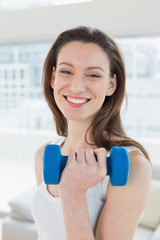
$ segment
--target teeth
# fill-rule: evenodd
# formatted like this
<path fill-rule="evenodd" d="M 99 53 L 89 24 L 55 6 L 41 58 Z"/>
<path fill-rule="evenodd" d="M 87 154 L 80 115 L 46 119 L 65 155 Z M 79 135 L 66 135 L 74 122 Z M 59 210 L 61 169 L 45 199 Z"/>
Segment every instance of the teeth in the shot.
<path fill-rule="evenodd" d="M 66 97 L 67 100 L 72 103 L 79 104 L 83 104 L 87 102 L 89 100 L 85 99 L 77 99 Z"/>

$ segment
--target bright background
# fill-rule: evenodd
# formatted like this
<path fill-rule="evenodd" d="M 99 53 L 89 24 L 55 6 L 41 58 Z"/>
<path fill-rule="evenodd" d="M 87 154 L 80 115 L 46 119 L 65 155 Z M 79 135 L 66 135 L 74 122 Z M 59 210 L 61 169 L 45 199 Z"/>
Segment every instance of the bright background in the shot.
<path fill-rule="evenodd" d="M 0 0 L 0 197 L 0 213 L 7 211 L 7 202 L 19 192 L 31 185 L 35 184 L 34 171 L 34 154 L 39 146 L 48 141 L 53 140 L 56 136 L 55 128 L 51 113 L 47 105 L 44 100 L 41 84 L 43 63 L 48 51 L 58 34 L 66 29 L 80 25 L 85 25 L 99 28 L 115 39 L 122 51 L 126 65 L 128 106 L 127 110 L 124 103 L 122 111 L 122 117 L 127 134 L 139 141 L 144 145 L 150 154 L 152 161 L 160 161 L 160 52 L 160 13 L 159 15 L 160 3 L 158 0 L 137 0 L 133 1 L 121 0 L 93 0 L 88 1 L 48 0 Z"/>

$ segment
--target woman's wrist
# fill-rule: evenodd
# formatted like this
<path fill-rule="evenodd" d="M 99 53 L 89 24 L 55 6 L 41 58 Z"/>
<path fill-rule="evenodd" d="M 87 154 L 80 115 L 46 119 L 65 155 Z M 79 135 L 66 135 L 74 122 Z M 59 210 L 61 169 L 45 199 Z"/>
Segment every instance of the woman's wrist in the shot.
<path fill-rule="evenodd" d="M 61 199 L 61 200 L 65 200 L 69 201 L 70 200 L 74 200 L 76 201 L 86 199 L 86 193 L 84 190 L 82 193 L 82 191 L 67 189 L 63 189 L 59 188 L 59 195 Z"/>

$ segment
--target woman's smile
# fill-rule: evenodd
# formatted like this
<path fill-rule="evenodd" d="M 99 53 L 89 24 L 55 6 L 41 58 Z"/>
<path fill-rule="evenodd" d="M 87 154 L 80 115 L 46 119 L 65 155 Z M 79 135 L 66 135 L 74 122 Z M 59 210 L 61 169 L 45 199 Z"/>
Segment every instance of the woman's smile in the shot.
<path fill-rule="evenodd" d="M 85 98 L 83 97 L 82 99 L 82 97 L 64 96 L 65 100 L 67 101 L 70 106 L 75 107 L 81 107 L 91 100 L 92 99 Z"/>

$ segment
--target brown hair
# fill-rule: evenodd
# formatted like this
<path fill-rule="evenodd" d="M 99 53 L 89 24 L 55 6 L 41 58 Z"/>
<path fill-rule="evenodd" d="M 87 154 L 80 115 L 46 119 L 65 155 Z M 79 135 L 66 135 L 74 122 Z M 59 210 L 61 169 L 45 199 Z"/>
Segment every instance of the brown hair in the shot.
<path fill-rule="evenodd" d="M 53 69 L 53 65 L 56 68 L 58 54 L 62 47 L 66 44 L 73 41 L 80 41 L 86 43 L 94 43 L 101 47 L 104 51 L 108 57 L 110 62 L 110 74 L 112 78 L 116 73 L 117 81 L 117 87 L 113 95 L 106 97 L 102 107 L 101 108 L 94 118 L 92 123 L 88 129 L 91 128 L 91 139 L 97 147 L 103 147 L 107 150 L 110 150 L 112 146 L 130 146 L 132 145 L 137 147 L 143 152 L 147 159 L 149 159 L 148 154 L 141 144 L 130 138 L 125 134 L 120 115 L 121 106 L 125 96 L 126 96 L 125 87 L 125 71 L 124 62 L 119 49 L 115 42 L 108 36 L 100 30 L 82 26 L 65 31 L 60 34 L 54 43 L 49 52 L 44 63 L 43 74 L 44 94 L 50 108 L 53 114 L 56 126 L 57 133 L 62 136 L 67 136 L 68 129 L 67 128 L 67 122 L 65 118 L 57 106 L 53 94 L 53 90 L 51 87 L 51 77 Z"/>

